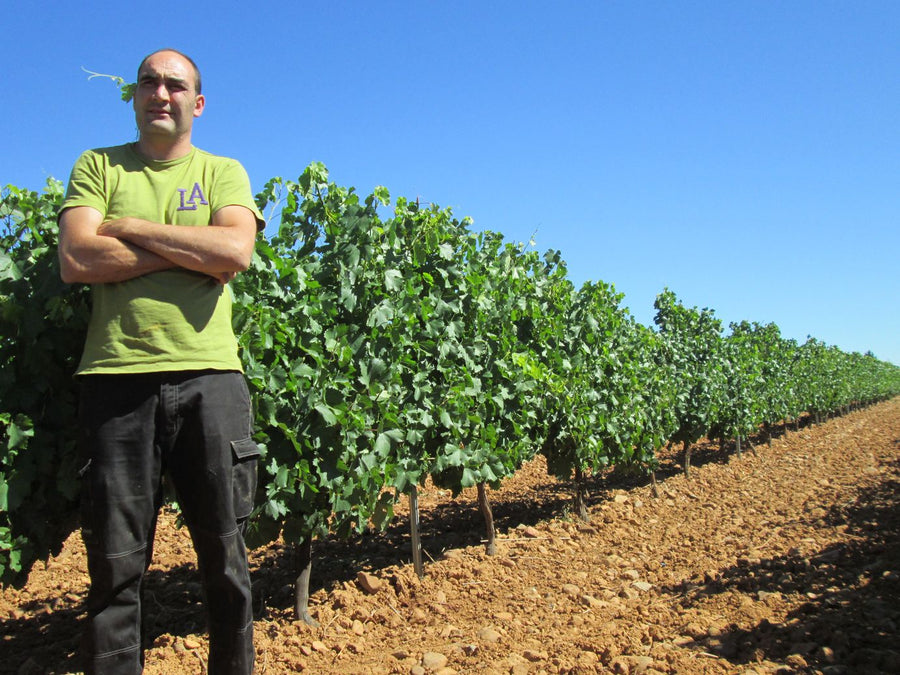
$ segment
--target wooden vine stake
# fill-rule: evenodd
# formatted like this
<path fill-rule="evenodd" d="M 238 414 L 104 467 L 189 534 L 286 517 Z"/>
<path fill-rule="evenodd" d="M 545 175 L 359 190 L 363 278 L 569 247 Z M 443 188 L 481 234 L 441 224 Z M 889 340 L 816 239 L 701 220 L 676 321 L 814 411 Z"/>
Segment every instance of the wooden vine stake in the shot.
<path fill-rule="evenodd" d="M 414 484 L 409 493 L 409 502 L 410 520 L 412 551 L 413 563 L 415 572 L 419 578 L 424 578 L 424 569 L 419 524 L 419 512 L 417 488 Z"/>
<path fill-rule="evenodd" d="M 583 471 L 580 466 L 576 466 L 574 474 L 574 488 L 575 492 L 574 499 L 574 510 L 577 517 L 583 522 L 589 523 L 591 520 L 587 507 L 585 479 Z"/>
<path fill-rule="evenodd" d="M 496 554 L 496 541 L 494 523 L 491 509 L 487 494 L 486 485 L 483 481 L 477 484 L 478 502 L 479 507 L 484 519 L 486 531 L 485 550 L 487 555 L 492 556 Z"/>
<path fill-rule="evenodd" d="M 692 449 L 690 441 L 686 440 L 683 442 L 684 460 L 684 474 L 685 478 L 690 478 L 691 459 L 691 451 Z"/>
<path fill-rule="evenodd" d="M 312 559 L 312 537 L 308 535 L 303 542 L 296 546 L 297 563 L 296 568 L 298 575 L 295 581 L 295 613 L 296 619 L 312 626 L 319 626 L 309 613 L 309 587 Z"/>

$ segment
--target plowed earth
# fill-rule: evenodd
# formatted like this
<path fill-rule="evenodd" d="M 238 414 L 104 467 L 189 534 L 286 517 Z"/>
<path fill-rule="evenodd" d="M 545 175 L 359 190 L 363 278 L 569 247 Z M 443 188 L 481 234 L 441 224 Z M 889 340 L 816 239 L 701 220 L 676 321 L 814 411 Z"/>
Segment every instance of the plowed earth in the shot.
<path fill-rule="evenodd" d="M 753 438 L 757 455 L 705 443 L 693 454 L 691 479 L 684 478 L 677 453 L 663 456 L 656 497 L 646 478 L 605 473 L 590 480 L 590 525 L 571 515 L 569 486 L 548 477 L 541 460 L 534 460 L 490 495 L 499 535 L 497 555 L 486 556 L 481 541 L 483 527 L 472 490 L 454 498 L 429 486 L 421 491 L 420 504 L 426 567 L 422 580 L 412 570 L 407 516 L 401 508 L 390 530 L 342 543 L 327 541 L 316 544 L 310 607 L 319 627 L 293 621 L 292 551 L 278 544 L 251 553 L 257 619 L 255 623 L 258 673 L 628 673 L 826 673 L 900 673 L 900 398 L 822 423 L 783 431 L 770 442 Z M 4 589 L 0 601 L 0 673 L 77 673 L 79 633 L 88 581 L 82 544 L 76 533 L 59 556 L 37 566 L 24 589 Z M 145 585 L 146 670 L 147 674 L 204 673 L 207 645 L 200 589 L 188 532 L 175 528 L 172 513 L 162 513 L 154 560 Z"/>

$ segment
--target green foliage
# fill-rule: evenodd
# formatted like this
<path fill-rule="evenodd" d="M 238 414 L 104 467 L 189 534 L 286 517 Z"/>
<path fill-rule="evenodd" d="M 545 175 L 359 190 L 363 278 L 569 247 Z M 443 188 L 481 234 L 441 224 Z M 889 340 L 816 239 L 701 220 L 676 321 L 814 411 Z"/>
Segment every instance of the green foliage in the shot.
<path fill-rule="evenodd" d="M 783 338 L 774 324 L 734 323 L 726 339 L 712 311 L 685 308 L 668 289 L 657 298 L 656 330 L 637 324 L 609 283 L 592 282 L 575 291 L 558 251 L 540 256 L 531 246 L 513 245 L 494 232 L 474 232 L 448 209 L 398 198 L 389 217 L 390 194 L 380 186 L 364 199 L 331 181 L 324 165 L 315 162 L 295 181 L 272 178 L 256 199 L 271 223 L 257 244 L 250 268 L 232 281 L 234 325 L 254 405 L 256 437 L 265 451 L 249 542 L 256 545 L 281 536 L 293 544 L 331 531 L 339 536 L 389 522 L 396 498 L 429 478 L 455 492 L 479 483 L 497 485 L 538 451 L 545 454 L 551 472 L 563 478 L 613 465 L 655 466 L 655 451 L 669 440 L 695 440 L 708 433 L 742 436 L 806 410 L 823 414 L 900 393 L 900 369 L 866 354 L 847 354 L 811 339 L 801 346 Z M 0 277 L 0 584 L 21 581 L 34 562 L 57 550 L 74 525 L 77 482 L 75 366 L 80 355 L 89 313 L 89 292 L 85 286 L 67 286 L 59 280 L 56 214 L 62 199 L 60 184 L 51 180 L 42 195 L 9 186 L 2 193 Z"/>
<path fill-rule="evenodd" d="M 548 471 L 561 478 L 569 478 L 575 471 L 596 470 L 620 460 L 630 460 L 634 448 L 633 441 L 639 421 L 635 420 L 637 388 L 635 362 L 627 350 L 634 345 L 625 338 L 629 317 L 626 310 L 619 305 L 623 297 L 609 284 L 587 282 L 572 298 L 566 309 L 551 361 L 553 402 L 545 409 L 550 428 L 542 449 L 548 461 Z"/>
<path fill-rule="evenodd" d="M 721 322 L 716 318 L 712 310 L 685 307 L 669 289 L 657 296 L 654 306 L 657 311 L 655 322 L 664 343 L 668 360 L 674 370 L 675 388 L 675 399 L 674 404 L 677 428 L 672 437 L 673 441 L 693 443 L 710 432 L 717 420 L 725 399 L 726 376 L 722 348 Z"/>
<path fill-rule="evenodd" d="M 77 500 L 76 393 L 72 376 L 82 349 L 89 313 L 89 300 L 86 288 L 66 286 L 60 279 L 56 248 L 58 235 L 56 216 L 62 197 L 62 185 L 50 179 L 42 194 L 9 186 L 3 190 L 0 205 L 0 410 L 0 583 L 21 582 L 35 560 L 56 551 L 75 524 L 72 515 Z"/>

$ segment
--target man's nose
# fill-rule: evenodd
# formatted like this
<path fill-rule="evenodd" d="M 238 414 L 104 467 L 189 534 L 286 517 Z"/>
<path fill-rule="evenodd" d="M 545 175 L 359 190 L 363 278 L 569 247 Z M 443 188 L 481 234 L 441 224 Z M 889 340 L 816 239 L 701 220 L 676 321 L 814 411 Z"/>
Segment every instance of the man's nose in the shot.
<path fill-rule="evenodd" d="M 167 87 L 164 83 L 161 83 L 155 87 L 153 93 L 154 98 L 161 100 L 168 100 L 169 94 Z"/>

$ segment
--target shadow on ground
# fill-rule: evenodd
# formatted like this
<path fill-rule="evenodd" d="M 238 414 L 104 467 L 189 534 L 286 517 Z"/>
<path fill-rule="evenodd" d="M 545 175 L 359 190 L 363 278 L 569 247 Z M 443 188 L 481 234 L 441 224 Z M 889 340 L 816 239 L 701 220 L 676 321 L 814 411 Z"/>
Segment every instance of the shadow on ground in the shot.
<path fill-rule="evenodd" d="M 721 656 L 736 665 L 747 664 L 766 659 L 793 664 L 796 672 L 814 672 L 875 675 L 900 672 L 900 501 L 900 467 L 896 463 L 883 482 L 872 488 L 861 490 L 853 503 L 836 505 L 822 518 L 828 526 L 846 526 L 847 543 L 802 557 L 799 553 L 768 559 L 746 559 L 699 584 L 686 583 L 663 591 L 681 596 L 684 606 L 702 603 L 708 597 L 734 589 L 753 594 L 762 602 L 771 594 L 804 593 L 810 599 L 777 625 L 764 620 L 747 630 L 732 626 L 721 635 L 697 637 L 695 648 Z"/>

